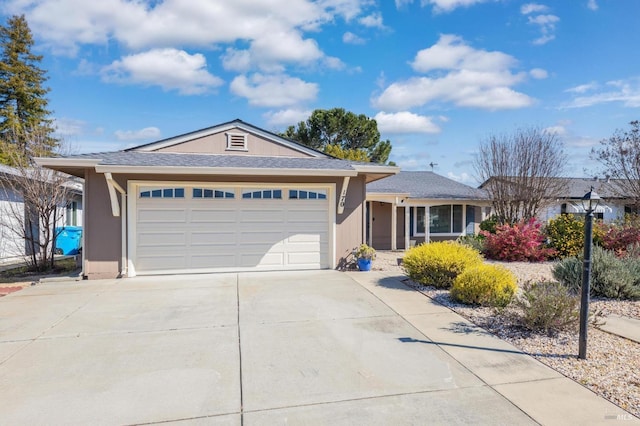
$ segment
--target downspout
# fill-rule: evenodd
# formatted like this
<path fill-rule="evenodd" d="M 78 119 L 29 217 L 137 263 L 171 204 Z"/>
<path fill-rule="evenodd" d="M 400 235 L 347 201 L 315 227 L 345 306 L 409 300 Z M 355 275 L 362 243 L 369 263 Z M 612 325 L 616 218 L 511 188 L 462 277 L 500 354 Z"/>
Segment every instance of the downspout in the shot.
<path fill-rule="evenodd" d="M 123 277 L 127 275 L 127 260 L 126 229 L 127 225 L 126 218 L 127 214 L 121 214 L 121 210 L 126 211 L 126 192 L 113 178 L 111 173 L 107 172 L 104 174 L 108 188 L 111 203 L 112 213 L 114 217 L 121 216 L 121 267 L 120 276 Z M 121 202 L 119 205 L 118 203 L 116 191 L 121 194 Z"/>

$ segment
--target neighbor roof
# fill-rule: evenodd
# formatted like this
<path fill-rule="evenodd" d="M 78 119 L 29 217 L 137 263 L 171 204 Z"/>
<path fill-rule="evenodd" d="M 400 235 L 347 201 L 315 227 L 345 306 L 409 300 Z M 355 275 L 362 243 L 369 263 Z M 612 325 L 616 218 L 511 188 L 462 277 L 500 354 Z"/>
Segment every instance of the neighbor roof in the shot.
<path fill-rule="evenodd" d="M 471 187 L 461 183 L 429 171 L 402 171 L 398 174 L 367 184 L 367 193 L 398 193 L 409 194 L 409 198 L 424 199 L 449 199 L 472 200 L 484 200 L 488 199 L 488 195 L 484 190 Z"/>
<path fill-rule="evenodd" d="M 593 187 L 595 192 L 602 198 L 621 198 L 615 190 L 616 184 L 619 180 L 614 179 L 600 180 L 596 178 L 584 178 L 562 177 L 555 177 L 553 178 L 549 178 L 564 186 L 564 190 L 562 197 L 569 199 L 580 199 Z M 480 185 L 480 188 L 484 188 L 490 180 L 498 178 L 492 177 Z"/>

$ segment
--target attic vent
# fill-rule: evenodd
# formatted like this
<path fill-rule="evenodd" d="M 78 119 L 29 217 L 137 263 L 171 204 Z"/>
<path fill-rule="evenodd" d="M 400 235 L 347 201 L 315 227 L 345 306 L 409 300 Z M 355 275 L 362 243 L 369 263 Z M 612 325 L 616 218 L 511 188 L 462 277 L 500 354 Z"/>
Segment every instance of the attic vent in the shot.
<path fill-rule="evenodd" d="M 226 133 L 227 139 L 227 145 L 226 150 L 241 151 L 248 151 L 247 142 L 247 134 L 233 133 Z"/>

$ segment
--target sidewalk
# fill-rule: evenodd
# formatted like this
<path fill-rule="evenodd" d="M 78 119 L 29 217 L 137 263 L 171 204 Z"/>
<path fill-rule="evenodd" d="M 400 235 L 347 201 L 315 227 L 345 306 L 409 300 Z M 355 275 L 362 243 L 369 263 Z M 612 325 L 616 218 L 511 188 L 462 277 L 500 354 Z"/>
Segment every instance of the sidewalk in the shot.
<path fill-rule="evenodd" d="M 349 272 L 348 275 L 393 309 L 412 325 L 471 372 L 537 422 L 541 424 L 612 424 L 616 420 L 626 420 L 625 424 L 640 424 L 640 420 L 624 410 L 524 353 L 515 347 L 476 326 L 444 306 L 439 305 L 420 293 L 407 287 L 393 273 L 377 272 Z"/>
<path fill-rule="evenodd" d="M 632 318 L 616 315 L 608 315 L 605 320 L 605 324 L 598 326 L 598 328 L 609 333 L 617 335 L 640 343 L 640 320 Z"/>

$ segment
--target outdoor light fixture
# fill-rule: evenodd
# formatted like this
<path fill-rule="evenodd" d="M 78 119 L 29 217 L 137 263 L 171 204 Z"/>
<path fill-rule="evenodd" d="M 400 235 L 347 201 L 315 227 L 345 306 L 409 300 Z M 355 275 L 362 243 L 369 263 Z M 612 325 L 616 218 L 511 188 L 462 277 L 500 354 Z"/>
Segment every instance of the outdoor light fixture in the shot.
<path fill-rule="evenodd" d="M 586 213 L 585 224 L 584 255 L 582 285 L 581 294 L 580 317 L 579 344 L 579 353 L 578 357 L 581 359 L 586 359 L 587 345 L 587 333 L 590 289 L 591 269 L 592 245 L 592 234 L 594 213 L 598 206 L 601 199 L 592 186 L 589 192 L 583 196 L 581 202 Z"/>

